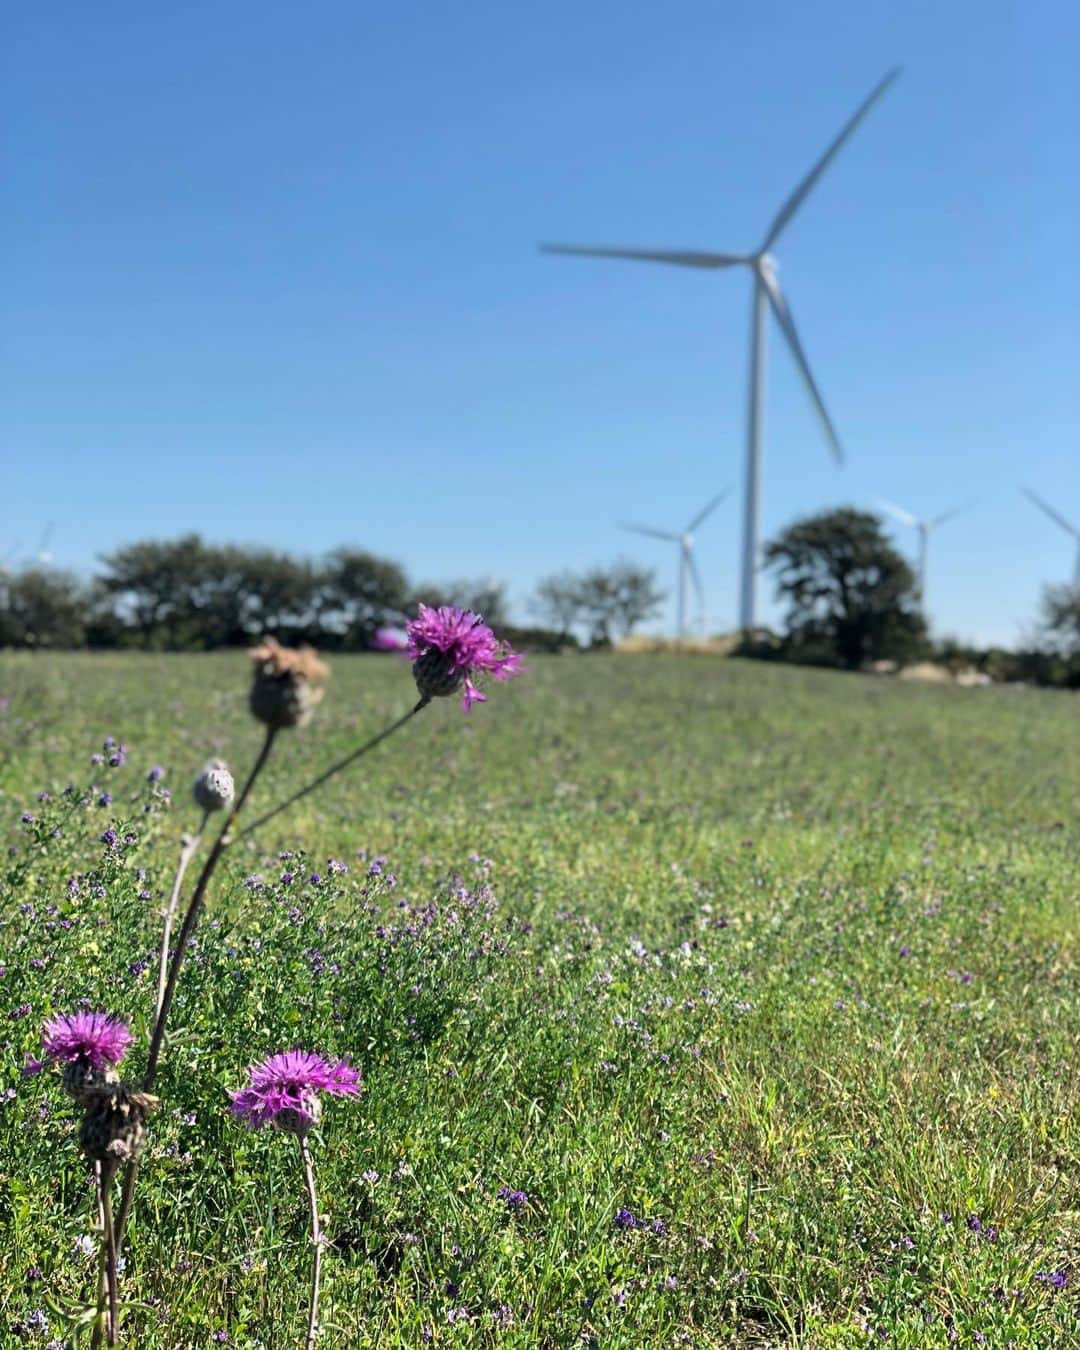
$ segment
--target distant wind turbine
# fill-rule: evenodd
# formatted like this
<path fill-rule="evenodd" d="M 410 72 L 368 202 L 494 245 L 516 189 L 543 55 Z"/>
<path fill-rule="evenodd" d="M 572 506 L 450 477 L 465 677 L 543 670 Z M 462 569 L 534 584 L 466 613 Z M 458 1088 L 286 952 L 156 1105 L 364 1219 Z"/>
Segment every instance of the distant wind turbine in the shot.
<path fill-rule="evenodd" d="M 49 549 L 54 529 L 54 523 L 50 522 L 45 527 L 40 540 L 37 554 L 34 560 L 38 565 L 47 566 L 52 560 L 53 555 Z"/>
<path fill-rule="evenodd" d="M 560 245 L 541 245 L 543 252 L 655 262 L 701 269 L 722 269 L 741 265 L 749 267 L 755 279 L 750 350 L 746 472 L 740 610 L 740 625 L 744 630 L 756 627 L 761 500 L 760 495 L 766 312 L 770 306 L 801 375 L 836 462 L 843 463 L 842 447 L 812 374 L 788 304 L 778 282 L 776 260 L 769 252 L 838 152 L 900 72 L 894 69 L 877 85 L 781 207 L 771 223 L 760 247 L 751 254 Z"/>
<path fill-rule="evenodd" d="M 1030 500 L 1072 537 L 1077 544 L 1077 553 L 1074 565 L 1073 584 L 1076 588 L 1080 588 L 1080 530 L 1054 508 L 1031 491 L 1025 487 L 1023 490 Z"/>
<path fill-rule="evenodd" d="M 699 570 L 693 552 L 695 541 L 693 533 L 728 495 L 730 489 L 725 489 L 705 506 L 691 521 L 683 532 L 678 533 L 635 524 L 621 524 L 621 528 L 644 535 L 678 543 L 679 549 L 677 603 L 677 631 L 680 641 L 686 637 L 686 616 L 688 593 L 688 582 L 692 580 L 697 597 L 702 620 L 704 620 L 704 593 Z"/>
<path fill-rule="evenodd" d="M 917 584 L 920 603 L 924 610 L 926 606 L 926 583 L 928 547 L 930 534 L 939 526 L 970 508 L 966 506 L 956 508 L 932 518 L 921 519 L 902 508 L 882 498 L 878 498 L 879 504 L 887 513 L 903 523 L 918 530 L 920 536 L 917 572 Z"/>

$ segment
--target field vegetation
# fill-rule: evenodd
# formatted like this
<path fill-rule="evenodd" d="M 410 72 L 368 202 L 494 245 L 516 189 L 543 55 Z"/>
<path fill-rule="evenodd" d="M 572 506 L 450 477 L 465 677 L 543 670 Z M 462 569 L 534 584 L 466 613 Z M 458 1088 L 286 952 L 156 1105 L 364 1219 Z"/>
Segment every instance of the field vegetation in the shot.
<path fill-rule="evenodd" d="M 211 1346 L 282 1347 L 300 1344 L 308 1266 L 306 1202 L 287 1138 L 246 1130 L 227 1109 L 250 1061 L 294 1044 L 353 1061 L 364 1081 L 359 1099 L 330 1101 L 313 1142 L 329 1240 L 323 1270 L 324 1346 L 1069 1346 L 1080 1336 L 1080 998 L 1077 845 L 1080 751 L 1074 696 L 1019 688 L 959 690 L 706 656 L 610 654 L 530 657 L 530 671 L 463 717 L 455 700 L 437 700 L 371 756 L 227 852 L 181 982 L 156 1088 L 160 1092 L 127 1241 L 121 1291 L 127 1344 L 149 1350 Z M 76 1115 L 50 1075 L 24 1076 L 47 1016 L 87 1003 L 126 1016 L 145 1055 L 161 920 L 182 833 L 198 822 L 189 784 L 208 756 L 223 756 L 241 776 L 259 750 L 242 654 L 0 654 L 0 817 L 7 854 L 0 869 L 0 1341 L 67 1347 L 95 1290 L 93 1178 L 75 1140 Z M 247 814 L 257 813 L 414 704 L 409 666 L 396 656 L 340 656 L 313 723 L 282 738 Z M 125 746 L 123 764 L 92 763 L 108 735 Z"/>

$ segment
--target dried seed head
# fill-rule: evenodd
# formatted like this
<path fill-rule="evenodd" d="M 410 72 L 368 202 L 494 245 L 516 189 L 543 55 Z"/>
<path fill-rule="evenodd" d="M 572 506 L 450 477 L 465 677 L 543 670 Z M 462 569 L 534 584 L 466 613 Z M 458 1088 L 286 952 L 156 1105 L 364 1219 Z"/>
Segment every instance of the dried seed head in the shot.
<path fill-rule="evenodd" d="M 63 1064 L 61 1080 L 64 1091 L 78 1102 L 85 1102 L 89 1096 L 119 1081 L 119 1075 L 111 1065 L 96 1067 L 84 1060 L 71 1060 Z"/>
<path fill-rule="evenodd" d="M 80 1143 L 85 1153 L 95 1161 L 116 1163 L 133 1160 L 138 1157 L 146 1138 L 146 1124 L 149 1114 L 160 1104 L 157 1097 L 121 1083 L 86 1094 L 86 1112 L 80 1128 Z"/>
<path fill-rule="evenodd" d="M 305 725 L 325 691 L 312 685 L 312 681 L 326 679 L 330 671 L 311 648 L 290 649 L 282 647 L 274 638 L 266 638 L 260 645 L 249 651 L 254 667 L 254 678 L 249 701 L 250 709 L 257 720 L 274 729 Z"/>
<path fill-rule="evenodd" d="M 306 725 L 324 692 L 290 675 L 268 677 L 257 673 L 250 694 L 249 706 L 256 719 L 268 726 L 277 729 Z"/>
<path fill-rule="evenodd" d="M 207 763 L 196 778 L 193 785 L 193 795 L 198 806 L 205 812 L 213 812 L 228 809 L 232 804 L 236 792 L 233 777 L 224 762 L 218 759 L 213 759 Z"/>
<path fill-rule="evenodd" d="M 466 673 L 465 668 L 459 666 L 455 668 L 454 654 L 443 652 L 434 647 L 429 649 L 415 659 L 412 666 L 415 683 L 421 696 L 427 699 L 452 696 L 463 686 Z"/>

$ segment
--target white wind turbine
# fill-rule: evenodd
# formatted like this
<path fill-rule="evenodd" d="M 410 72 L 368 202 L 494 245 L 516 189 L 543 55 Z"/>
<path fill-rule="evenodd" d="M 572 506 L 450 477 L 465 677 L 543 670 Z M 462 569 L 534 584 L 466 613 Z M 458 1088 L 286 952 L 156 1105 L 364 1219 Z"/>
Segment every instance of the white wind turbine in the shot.
<path fill-rule="evenodd" d="M 901 522 L 918 530 L 920 535 L 917 571 L 917 585 L 920 604 L 925 611 L 926 604 L 926 582 L 928 547 L 930 535 L 936 528 L 969 508 L 965 507 L 958 507 L 932 518 L 919 518 L 902 508 L 882 498 L 878 498 L 879 504 L 886 512 Z"/>
<path fill-rule="evenodd" d="M 1080 530 L 1054 508 L 1040 498 L 1033 492 L 1025 488 L 1023 490 L 1030 500 L 1073 538 L 1077 545 L 1076 559 L 1074 564 L 1073 587 L 1080 588 Z"/>
<path fill-rule="evenodd" d="M 778 282 L 776 260 L 769 252 L 846 141 L 900 72 L 895 68 L 877 85 L 780 208 L 757 251 L 749 254 L 559 245 L 541 245 L 544 252 L 664 263 L 700 269 L 721 269 L 743 265 L 751 270 L 754 280 L 749 375 L 746 472 L 740 606 L 740 625 L 744 630 L 756 627 L 760 516 L 760 494 L 766 311 L 770 306 L 804 381 L 831 450 L 839 464 L 844 461 L 841 445 L 812 374 L 788 304 Z"/>
<path fill-rule="evenodd" d="M 691 521 L 684 531 L 678 533 L 636 524 L 621 524 L 622 529 L 679 544 L 679 554 L 677 601 L 677 631 L 680 641 L 686 637 L 686 615 L 689 583 L 692 579 L 697 597 L 702 623 L 704 619 L 704 593 L 699 570 L 693 552 L 695 541 L 693 533 L 728 495 L 730 489 L 725 489 L 705 506 Z"/>

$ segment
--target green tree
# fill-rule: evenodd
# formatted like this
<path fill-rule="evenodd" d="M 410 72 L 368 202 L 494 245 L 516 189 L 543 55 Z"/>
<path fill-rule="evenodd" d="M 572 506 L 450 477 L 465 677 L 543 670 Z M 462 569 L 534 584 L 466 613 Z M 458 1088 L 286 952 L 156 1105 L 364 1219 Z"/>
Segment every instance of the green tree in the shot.
<path fill-rule="evenodd" d="M 1080 585 L 1063 584 L 1045 587 L 1042 595 L 1040 628 L 1043 646 L 1055 654 L 1069 660 L 1080 661 Z"/>
<path fill-rule="evenodd" d="M 213 567 L 213 560 L 199 535 L 193 533 L 172 541 L 139 541 L 100 558 L 105 570 L 98 579 L 103 590 L 112 597 L 120 616 L 137 630 L 144 647 L 179 646 L 185 629 L 190 630 L 192 611 L 198 609 L 198 588 L 206 583 Z"/>
<path fill-rule="evenodd" d="M 87 596 L 81 583 L 71 573 L 42 567 L 30 567 L 14 575 L 0 579 L 0 645 L 27 648 L 68 648 L 82 646 L 84 639 L 84 618 L 87 608 Z"/>
<path fill-rule="evenodd" d="M 478 613 L 490 627 L 504 628 L 509 625 L 508 603 L 505 584 L 493 578 L 481 580 L 460 579 L 444 583 L 435 583 L 416 588 L 413 606 L 420 601 L 432 607 L 447 605 Z"/>
<path fill-rule="evenodd" d="M 541 579 L 530 607 L 543 623 L 551 627 L 562 637 L 568 637 L 584 618 L 584 605 L 580 576 L 570 572 L 564 572 Z"/>
<path fill-rule="evenodd" d="M 323 570 L 319 586 L 318 621 L 324 636 L 333 635 L 342 646 L 349 648 L 368 648 L 378 627 L 400 623 L 409 605 L 410 590 L 405 573 L 398 564 L 363 551 L 343 548 L 331 554 Z"/>
<path fill-rule="evenodd" d="M 655 571 L 621 560 L 608 567 L 596 567 L 583 574 L 578 583 L 582 617 L 589 629 L 591 642 L 598 646 L 609 645 L 615 638 L 627 636 L 639 624 L 657 613 L 666 594 L 657 588 Z"/>
<path fill-rule="evenodd" d="M 775 574 L 777 597 L 787 601 L 785 653 L 791 658 L 839 665 L 852 670 L 877 659 L 907 660 L 919 651 L 926 642 L 926 625 L 919 608 L 915 575 L 888 541 L 878 516 L 852 508 L 839 508 L 798 520 L 765 546 L 764 565 Z"/>

